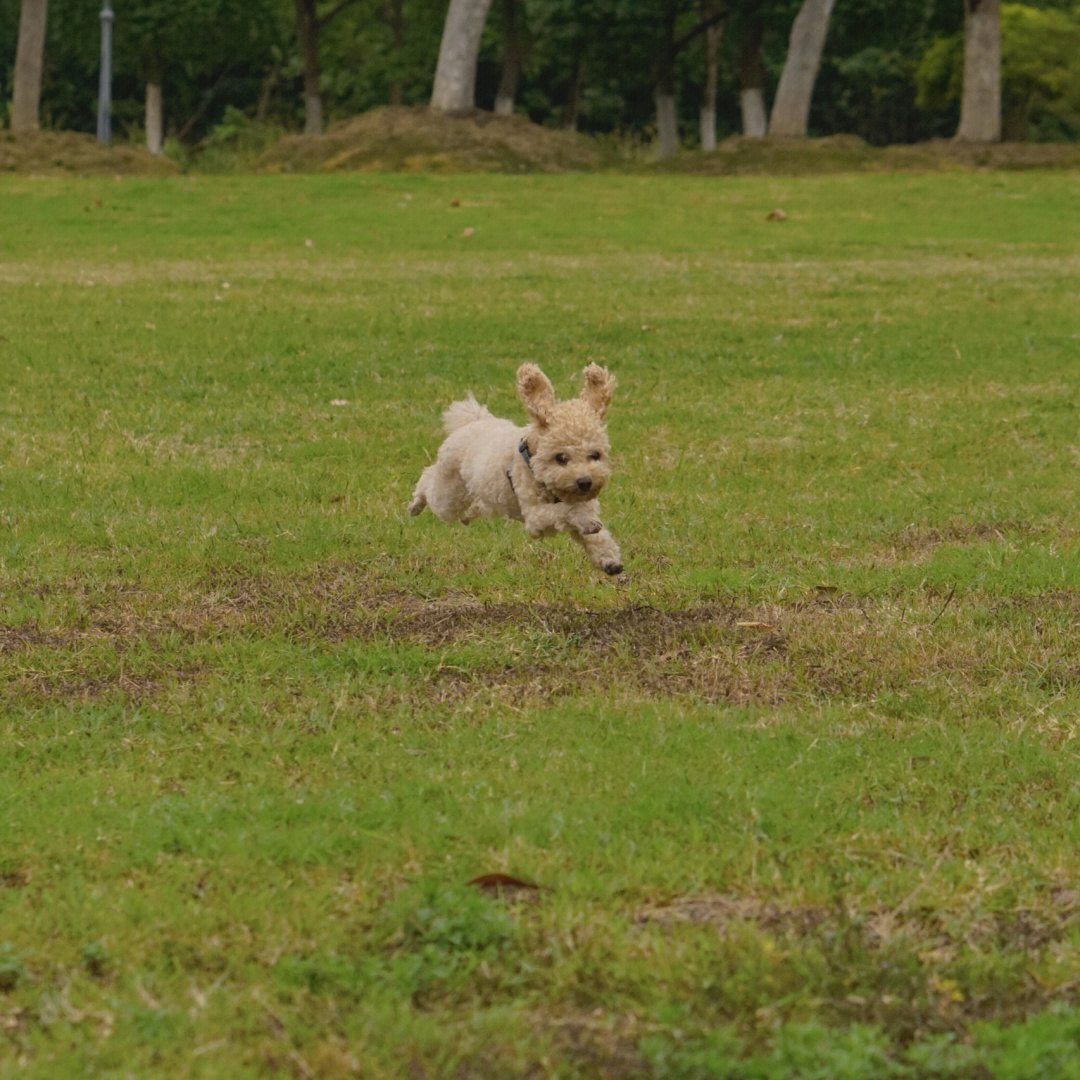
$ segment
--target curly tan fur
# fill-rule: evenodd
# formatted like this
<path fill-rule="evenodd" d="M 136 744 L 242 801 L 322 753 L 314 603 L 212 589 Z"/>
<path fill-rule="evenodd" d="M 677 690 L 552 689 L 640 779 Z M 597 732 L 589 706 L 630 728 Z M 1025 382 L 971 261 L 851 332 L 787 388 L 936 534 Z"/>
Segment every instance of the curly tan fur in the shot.
<path fill-rule="evenodd" d="M 427 507 L 443 521 L 468 523 L 480 517 L 506 517 L 523 522 L 530 536 L 537 538 L 565 531 L 581 544 L 593 565 L 611 575 L 622 572 L 621 550 L 600 520 L 597 497 L 610 478 L 610 447 L 604 422 L 617 381 L 606 369 L 592 363 L 586 368 L 580 397 L 558 402 L 551 383 L 538 366 L 526 362 L 517 371 L 518 392 L 532 422 L 525 428 L 493 415 L 471 397 L 451 404 L 442 417 L 447 435 L 433 464 L 424 470 L 416 486 L 409 510 L 414 516 Z"/>

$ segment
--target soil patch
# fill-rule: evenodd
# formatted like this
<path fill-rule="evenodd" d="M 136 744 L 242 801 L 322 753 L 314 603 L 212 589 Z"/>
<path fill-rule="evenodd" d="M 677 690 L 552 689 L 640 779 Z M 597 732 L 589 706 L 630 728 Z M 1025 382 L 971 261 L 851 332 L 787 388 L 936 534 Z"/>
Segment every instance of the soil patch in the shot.
<path fill-rule="evenodd" d="M 66 174 L 167 176 L 177 174 L 179 170 L 173 162 L 137 147 L 103 144 L 91 135 L 72 132 L 44 131 L 15 135 L 8 131 L 0 131 L 0 172 L 37 175 Z"/>
<path fill-rule="evenodd" d="M 901 708 L 915 686 L 934 685 L 943 677 L 978 690 L 1004 678 L 1027 681 L 1033 669 L 1047 686 L 1070 688 L 1079 679 L 1068 618 L 1079 602 L 1070 590 L 1040 601 L 1046 620 L 1003 620 L 994 648 L 983 638 L 934 631 L 947 608 L 964 620 L 962 601 L 930 590 L 904 600 L 869 601 L 823 587 L 777 603 L 756 605 L 714 602 L 683 609 L 630 605 L 592 610 L 568 604 L 531 604 L 513 600 L 481 603 L 469 596 L 449 595 L 432 600 L 337 570 L 282 579 L 220 574 L 188 594 L 163 603 L 162 597 L 107 588 L 83 593 L 73 582 L 80 614 L 61 626 L 32 621 L 0 628 L 0 659 L 18 675 L 8 686 L 8 694 L 80 699 L 114 692 L 149 697 L 176 683 L 198 681 L 205 672 L 181 672 L 200 643 L 236 636 L 285 637 L 320 653 L 351 643 L 363 644 L 358 691 L 366 708 L 451 707 L 470 702 L 530 703 L 610 692 L 633 699 L 684 698 L 709 703 L 774 707 L 795 701 L 854 700 L 869 702 L 890 693 L 889 708 Z M 128 685 L 114 678 L 119 667 L 128 673 Z M 911 536 L 915 546 L 939 537 Z M 1016 657 L 1016 669 L 1003 664 L 1002 656 Z"/>
<path fill-rule="evenodd" d="M 791 906 L 754 896 L 722 895 L 685 896 L 638 910 L 637 924 L 670 927 L 689 924 L 713 929 L 722 939 L 755 929 L 785 950 L 810 945 L 835 974 L 835 985 L 822 1008 L 838 1020 L 877 1024 L 908 1041 L 920 1032 L 956 1030 L 973 1021 L 995 1018 L 1010 1023 L 1057 1001 L 1075 1003 L 1080 985 L 1075 979 L 1051 985 L 1025 977 L 1004 996 L 997 988 L 972 986 L 960 993 L 956 972 L 972 969 L 972 956 L 1010 952 L 1029 954 L 1055 950 L 1073 939 L 1080 925 L 1080 894 L 1072 888 L 1049 889 L 1038 906 L 976 912 L 945 912 L 928 906 L 900 904 L 895 907 L 864 910 L 851 906 Z M 859 972 L 869 986 L 891 968 L 896 975 L 906 972 L 907 987 L 892 981 L 884 994 L 850 994 L 853 977 Z M 795 967 L 788 974 L 800 977 Z"/>
<path fill-rule="evenodd" d="M 972 522 L 956 522 L 937 527 L 918 525 L 910 525 L 894 535 L 880 549 L 878 560 L 888 564 L 899 562 L 921 563 L 927 561 L 942 547 L 966 547 L 982 544 L 1004 544 L 1016 539 L 1036 536 L 1037 532 L 1030 524 L 1021 521 Z"/>
<path fill-rule="evenodd" d="M 834 939 L 841 931 L 858 936 L 865 948 L 882 948 L 900 939 L 916 943 L 922 952 L 933 949 L 938 959 L 954 955 L 960 946 L 1006 948 L 1032 950 L 1065 939 L 1080 926 L 1080 890 L 1055 887 L 1047 893 L 1045 904 L 1039 908 L 1026 907 L 997 911 L 982 917 L 965 913 L 952 915 L 922 907 L 905 905 L 864 911 L 808 906 L 788 906 L 758 897 L 717 894 L 678 897 L 667 903 L 643 908 L 636 915 L 637 923 L 669 925 L 687 924 L 710 926 L 722 934 L 729 934 L 741 926 L 752 926 L 779 938 L 798 938 L 821 932 Z"/>
<path fill-rule="evenodd" d="M 422 107 L 380 107 L 334 125 L 322 135 L 287 135 L 255 162 L 257 172 L 412 171 L 440 171 L 553 172 L 594 169 L 601 164 L 601 155 L 593 140 L 577 133 L 544 128 L 521 116 L 502 117 L 478 110 L 462 116 L 447 116 Z"/>
<path fill-rule="evenodd" d="M 36 672 L 29 673 L 17 680 L 15 688 L 20 697 L 41 702 L 82 703 L 99 703 L 121 698 L 131 702 L 141 702 L 159 698 L 172 686 L 196 683 L 206 673 L 204 668 L 187 666 L 168 670 L 154 675 L 120 672 L 112 675 L 95 677 L 69 677 L 65 675 Z"/>

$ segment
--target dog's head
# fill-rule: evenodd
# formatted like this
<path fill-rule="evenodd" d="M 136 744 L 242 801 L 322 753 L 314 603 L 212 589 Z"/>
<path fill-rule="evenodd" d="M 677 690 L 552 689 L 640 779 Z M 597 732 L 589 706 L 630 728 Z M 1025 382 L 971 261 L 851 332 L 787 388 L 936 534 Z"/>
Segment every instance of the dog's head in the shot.
<path fill-rule="evenodd" d="M 579 502 L 595 498 L 610 477 L 610 447 L 604 422 L 616 384 L 614 376 L 597 364 L 591 364 L 584 370 L 584 384 L 579 398 L 556 402 L 552 384 L 536 365 L 527 363 L 518 368 L 517 379 L 520 397 L 533 422 L 526 438 L 530 467 L 537 482 L 554 496 L 565 502 Z"/>

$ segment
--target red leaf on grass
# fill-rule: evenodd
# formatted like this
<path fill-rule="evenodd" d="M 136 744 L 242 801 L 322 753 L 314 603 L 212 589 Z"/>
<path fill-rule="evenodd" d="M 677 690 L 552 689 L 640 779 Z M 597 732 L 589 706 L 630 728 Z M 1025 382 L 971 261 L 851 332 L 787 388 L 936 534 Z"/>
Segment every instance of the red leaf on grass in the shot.
<path fill-rule="evenodd" d="M 473 886 L 485 892 L 493 893 L 497 895 L 503 892 L 512 892 L 525 890 L 534 891 L 540 890 L 543 886 L 502 873 L 497 872 L 481 875 L 470 880 L 466 884 Z"/>

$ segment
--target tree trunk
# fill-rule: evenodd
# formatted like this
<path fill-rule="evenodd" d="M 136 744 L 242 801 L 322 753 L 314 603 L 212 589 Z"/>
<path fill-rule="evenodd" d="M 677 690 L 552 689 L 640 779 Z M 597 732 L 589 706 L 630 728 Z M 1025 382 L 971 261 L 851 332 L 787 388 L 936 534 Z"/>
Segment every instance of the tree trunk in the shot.
<path fill-rule="evenodd" d="M 761 23 L 753 23 L 745 31 L 741 43 L 738 67 L 743 135 L 750 138 L 764 138 L 767 132 L 767 113 L 764 94 L 765 74 L 762 56 L 764 33 Z"/>
<path fill-rule="evenodd" d="M 268 117 L 274 92 L 280 81 L 281 75 L 280 67 L 275 64 L 264 76 L 256 109 L 255 118 L 258 123 L 265 123 Z"/>
<path fill-rule="evenodd" d="M 755 87 L 740 92 L 740 104 L 744 135 L 749 138 L 759 139 L 765 137 L 767 133 L 767 113 L 763 91 L 759 87 Z"/>
<path fill-rule="evenodd" d="M 674 93 L 658 89 L 656 93 L 657 136 L 656 149 L 657 156 L 663 158 L 677 152 L 680 146 L 678 130 L 676 99 Z"/>
<path fill-rule="evenodd" d="M 163 66 L 157 44 L 151 37 L 144 43 L 142 70 L 146 84 L 145 101 L 144 124 L 147 149 L 154 154 L 161 154 L 163 149 L 163 97 L 162 92 Z"/>
<path fill-rule="evenodd" d="M 568 86 L 568 93 L 567 102 L 563 125 L 567 130 L 576 130 L 586 81 L 586 69 L 579 57 L 575 57 Z"/>
<path fill-rule="evenodd" d="M 965 0 L 965 23 L 964 62 L 960 122 L 955 136 L 957 140 L 975 142 L 995 142 L 1001 139 L 1001 59 L 1000 0 Z"/>
<path fill-rule="evenodd" d="M 503 0 L 504 44 L 502 67 L 499 87 L 496 95 L 494 112 L 498 115 L 508 116 L 513 114 L 516 95 L 524 60 L 525 50 L 525 42 L 518 23 L 518 0 Z"/>
<path fill-rule="evenodd" d="M 146 85 L 145 118 L 146 142 L 148 151 L 153 154 L 161 155 L 163 148 L 163 118 L 162 89 L 160 81 L 148 81 Z"/>
<path fill-rule="evenodd" d="M 654 95 L 655 99 L 657 135 L 655 149 L 658 158 L 664 158 L 676 152 L 679 148 L 677 105 L 675 93 L 675 10 L 670 8 L 666 19 L 664 39 L 657 63 Z"/>
<path fill-rule="evenodd" d="M 834 0 L 804 0 L 792 26 L 787 56 L 774 103 L 768 132 L 773 135 L 803 137 L 807 135 L 811 99 L 825 41 L 830 16 Z"/>
<path fill-rule="evenodd" d="M 303 59 L 305 120 L 304 133 L 310 135 L 320 134 L 323 129 L 323 104 L 321 92 L 321 72 L 319 52 L 321 25 L 316 8 L 316 0 L 296 0 L 297 30 Z"/>
<path fill-rule="evenodd" d="M 475 107 L 475 77 L 483 29 L 492 0 L 450 0 L 439 53 L 430 108 L 449 114 L 468 112 Z"/>
<path fill-rule="evenodd" d="M 11 119 L 11 130 L 15 133 L 35 131 L 39 129 L 39 112 L 46 26 L 47 22 L 47 0 L 22 0 L 14 74 Z"/>
<path fill-rule="evenodd" d="M 706 67 L 706 74 L 700 118 L 701 148 L 706 152 L 716 149 L 716 107 L 718 84 L 719 58 L 719 46 L 723 28 L 721 22 L 716 22 L 705 29 L 704 47 Z M 712 4 L 703 1 L 702 8 L 703 17 L 707 19 L 714 13 Z"/>
<path fill-rule="evenodd" d="M 405 44 L 406 25 L 403 8 L 403 0 L 389 0 L 384 9 L 383 16 L 391 30 L 395 57 L 394 72 L 389 88 L 389 103 L 393 106 L 401 106 L 404 102 L 405 81 L 400 72 L 402 55 Z"/>

